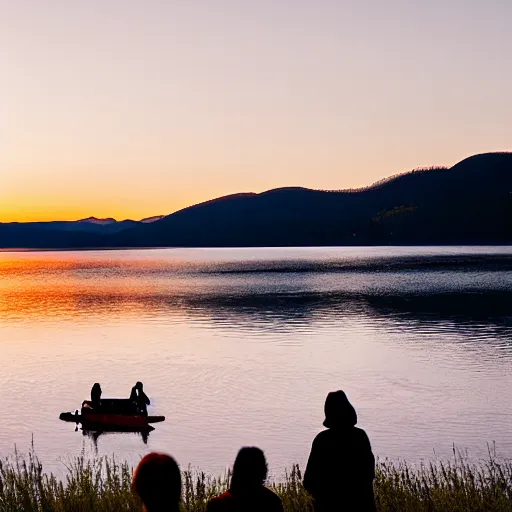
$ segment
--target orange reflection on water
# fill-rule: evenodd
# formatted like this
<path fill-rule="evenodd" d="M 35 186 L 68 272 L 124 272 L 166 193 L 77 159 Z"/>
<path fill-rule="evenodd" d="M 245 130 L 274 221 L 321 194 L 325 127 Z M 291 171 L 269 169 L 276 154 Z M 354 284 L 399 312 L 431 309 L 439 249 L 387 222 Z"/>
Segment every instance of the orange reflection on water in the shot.
<path fill-rule="evenodd" d="M 7 321 L 17 321 L 37 318 L 41 321 L 45 318 L 64 320 L 90 319 L 95 316 L 137 315 L 144 311 L 162 308 L 160 296 L 185 291 L 188 279 L 183 277 L 169 286 L 168 280 L 155 277 L 155 271 L 159 266 L 158 260 L 135 259 L 125 255 L 120 251 L 113 253 L 106 252 L 76 253 L 72 252 L 0 253 L 0 319 Z M 166 269 L 172 272 L 174 265 L 172 261 L 165 261 Z M 172 300 L 166 299 L 165 308 L 172 311 Z M 180 263 L 176 261 L 176 267 L 180 267 Z"/>

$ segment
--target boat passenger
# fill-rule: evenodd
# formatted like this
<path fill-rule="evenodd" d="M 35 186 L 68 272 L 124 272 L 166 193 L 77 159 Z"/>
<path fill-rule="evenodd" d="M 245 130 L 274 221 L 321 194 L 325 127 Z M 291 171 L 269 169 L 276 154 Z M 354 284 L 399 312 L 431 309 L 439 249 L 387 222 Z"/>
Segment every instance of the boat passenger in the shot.
<path fill-rule="evenodd" d="M 101 403 L 101 399 L 102 391 L 99 383 L 95 383 L 92 388 L 91 391 L 91 399 L 92 407 L 95 408 L 99 408 Z"/>
<path fill-rule="evenodd" d="M 244 447 L 239 452 L 234 463 L 231 484 L 229 490 L 217 497 L 210 500 L 207 506 L 207 512 L 279 512 L 283 512 L 283 506 L 280 498 L 264 485 L 268 471 L 266 460 L 264 454 L 258 447 Z"/>
<path fill-rule="evenodd" d="M 144 393 L 143 389 L 143 385 L 140 381 L 132 388 L 130 396 L 130 401 L 136 405 L 137 411 L 147 416 L 147 406 L 150 405 L 150 400 L 148 396 Z"/>
<path fill-rule="evenodd" d="M 165 454 L 153 452 L 142 458 L 135 471 L 132 482 L 132 489 L 138 495 L 142 502 L 144 512 L 180 512 L 181 488 L 181 472 L 175 460 L 170 456 Z"/>
<path fill-rule="evenodd" d="M 91 400 L 89 401 L 85 401 L 82 403 L 82 407 L 87 406 L 94 409 L 98 409 L 100 407 L 101 403 L 101 399 L 102 391 L 99 383 L 96 383 L 92 386 L 91 391 Z"/>

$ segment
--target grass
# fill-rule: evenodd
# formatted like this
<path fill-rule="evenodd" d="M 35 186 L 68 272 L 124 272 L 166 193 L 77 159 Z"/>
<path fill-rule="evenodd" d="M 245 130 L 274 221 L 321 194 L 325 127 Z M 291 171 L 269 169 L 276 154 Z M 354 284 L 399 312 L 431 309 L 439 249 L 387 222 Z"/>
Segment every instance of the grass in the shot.
<path fill-rule="evenodd" d="M 452 462 L 430 464 L 413 467 L 405 463 L 380 462 L 374 486 L 378 511 L 475 512 L 512 511 L 512 462 L 498 460 L 490 453 L 487 461 L 472 463 L 457 455 Z M 41 512 L 72 512 L 141 511 L 141 505 L 131 491 L 132 468 L 126 463 L 118 462 L 114 457 L 89 460 L 84 457 L 78 457 L 66 465 L 66 476 L 62 480 L 44 472 L 42 466 L 32 449 L 26 457 L 16 453 L 10 458 L 0 460 L 0 512 L 34 511 Z M 230 475 L 229 471 L 224 477 L 216 478 L 189 469 L 183 472 L 183 510 L 189 512 L 203 512 L 208 499 L 222 492 L 228 487 Z M 294 466 L 286 474 L 282 482 L 270 485 L 281 497 L 286 512 L 302 512 L 311 511 L 311 500 L 301 485 L 302 476 L 298 466 Z"/>

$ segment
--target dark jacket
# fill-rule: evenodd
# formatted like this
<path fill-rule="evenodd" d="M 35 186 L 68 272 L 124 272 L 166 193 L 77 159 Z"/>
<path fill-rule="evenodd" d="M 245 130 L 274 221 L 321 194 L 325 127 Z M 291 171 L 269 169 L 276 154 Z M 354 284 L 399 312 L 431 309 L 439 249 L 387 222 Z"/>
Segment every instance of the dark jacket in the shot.
<path fill-rule="evenodd" d="M 262 486 L 254 493 L 236 495 L 230 490 L 217 497 L 210 500 L 207 506 L 207 512 L 284 512 L 283 506 L 280 498 L 273 492 L 267 488 Z"/>
<path fill-rule="evenodd" d="M 347 511 L 372 512 L 376 511 L 373 490 L 373 481 L 375 477 L 375 461 L 367 434 L 361 429 L 354 426 L 337 426 L 326 430 L 319 433 L 314 440 L 304 476 L 304 487 L 313 497 L 315 501 L 315 512 L 327 512 Z"/>

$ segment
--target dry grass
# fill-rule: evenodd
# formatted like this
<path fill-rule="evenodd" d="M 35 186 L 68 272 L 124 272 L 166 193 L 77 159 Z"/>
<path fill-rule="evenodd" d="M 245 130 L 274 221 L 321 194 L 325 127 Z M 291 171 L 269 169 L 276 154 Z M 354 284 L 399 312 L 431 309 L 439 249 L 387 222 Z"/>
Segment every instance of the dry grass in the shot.
<path fill-rule="evenodd" d="M 493 512 L 512 511 L 512 463 L 498 460 L 490 453 L 488 460 L 480 463 L 471 463 L 457 456 L 453 462 L 439 463 L 414 468 L 404 463 L 378 463 L 375 491 L 378 510 L 383 511 L 467 512 Z M 32 449 L 27 456 L 15 455 L 0 462 L 0 512 L 32 511 L 36 512 L 72 512 L 141 511 L 141 505 L 131 492 L 132 468 L 126 463 L 119 462 L 113 458 L 102 458 L 91 460 L 79 456 L 68 465 L 65 478 L 61 481 L 51 474 L 46 474 Z M 183 510 L 190 512 L 203 512 L 208 499 L 224 491 L 229 483 L 230 473 L 218 479 L 189 469 L 183 472 Z M 304 512 L 312 510 L 311 500 L 301 485 L 302 476 L 298 466 L 293 466 L 281 483 L 270 485 L 281 496 L 286 512 Z"/>

